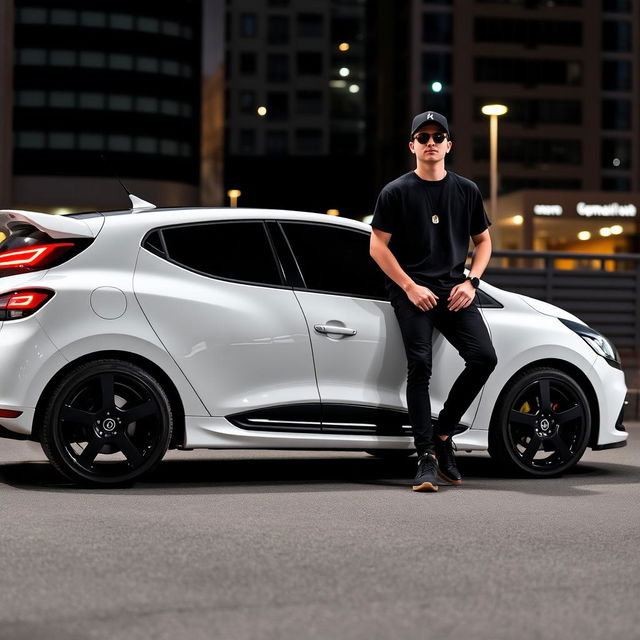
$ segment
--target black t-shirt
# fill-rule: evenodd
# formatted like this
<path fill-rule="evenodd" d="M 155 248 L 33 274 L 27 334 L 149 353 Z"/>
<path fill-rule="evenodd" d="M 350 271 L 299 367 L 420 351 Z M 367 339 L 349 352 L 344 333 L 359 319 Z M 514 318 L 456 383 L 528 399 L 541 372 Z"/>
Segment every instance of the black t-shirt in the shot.
<path fill-rule="evenodd" d="M 465 280 L 464 267 L 469 248 L 470 236 L 482 233 L 491 224 L 487 216 L 479 190 L 475 183 L 450 171 L 439 181 L 425 181 L 412 171 L 385 185 L 378 197 L 371 226 L 393 235 L 388 246 L 405 272 L 417 283 L 432 289 L 438 295 L 448 293 L 452 287 Z M 387 278 L 387 284 L 390 294 L 401 291 L 397 285 Z"/>

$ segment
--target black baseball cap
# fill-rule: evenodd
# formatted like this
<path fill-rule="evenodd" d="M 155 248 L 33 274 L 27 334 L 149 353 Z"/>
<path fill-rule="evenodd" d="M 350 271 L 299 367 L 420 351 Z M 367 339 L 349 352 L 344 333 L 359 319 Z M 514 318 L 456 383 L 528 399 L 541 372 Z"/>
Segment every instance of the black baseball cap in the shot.
<path fill-rule="evenodd" d="M 416 131 L 425 125 L 432 124 L 436 125 L 442 128 L 446 134 L 450 137 L 450 133 L 447 119 L 442 115 L 434 111 L 427 111 L 417 115 L 413 118 L 410 138 L 412 138 Z"/>

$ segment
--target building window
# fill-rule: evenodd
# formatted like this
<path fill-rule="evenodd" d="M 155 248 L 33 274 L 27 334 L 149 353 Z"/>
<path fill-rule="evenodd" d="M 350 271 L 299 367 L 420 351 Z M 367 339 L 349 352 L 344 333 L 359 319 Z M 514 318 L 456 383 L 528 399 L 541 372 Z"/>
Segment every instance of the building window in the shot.
<path fill-rule="evenodd" d="M 286 54 L 269 54 L 267 60 L 267 77 L 269 82 L 287 82 L 289 79 L 289 56 Z"/>
<path fill-rule="evenodd" d="M 296 95 L 297 109 L 297 113 L 304 115 L 317 115 L 322 113 L 323 107 L 323 95 L 321 91 L 298 91 Z"/>
<path fill-rule="evenodd" d="M 255 152 L 256 144 L 256 133 L 254 129 L 241 129 L 239 133 L 239 154 L 251 154 Z"/>
<path fill-rule="evenodd" d="M 160 143 L 160 153 L 164 155 L 175 156 L 179 156 L 179 145 L 177 141 L 169 139 L 162 139 Z"/>
<path fill-rule="evenodd" d="M 528 20 L 504 18 L 488 18 L 482 17 L 475 19 L 474 25 L 475 37 L 476 42 L 493 42 L 516 43 L 529 47 L 535 47 L 539 45 L 582 46 L 582 23 L 575 21 L 543 20 Z"/>
<path fill-rule="evenodd" d="M 602 100 L 602 128 L 613 130 L 629 130 L 631 127 L 631 101 L 627 100 Z"/>
<path fill-rule="evenodd" d="M 478 57 L 475 62 L 475 81 L 480 82 L 503 83 L 515 83 L 527 86 L 544 85 L 568 85 L 574 86 L 582 84 L 582 64 L 577 61 L 566 61 L 545 59 L 501 58 Z"/>
<path fill-rule="evenodd" d="M 289 97 L 287 93 L 281 92 L 267 92 L 267 108 L 270 119 L 275 120 L 283 120 L 289 117 Z"/>
<path fill-rule="evenodd" d="M 422 81 L 429 87 L 435 82 L 439 82 L 446 86 L 450 86 L 452 79 L 451 54 L 445 53 L 425 52 L 422 56 Z"/>
<path fill-rule="evenodd" d="M 82 26 L 103 28 L 106 27 L 107 21 L 106 14 L 102 12 L 92 11 L 81 11 L 80 16 L 80 23 Z"/>
<path fill-rule="evenodd" d="M 135 151 L 139 153 L 154 154 L 158 152 L 158 140 L 155 138 L 147 136 L 139 136 L 135 138 Z"/>
<path fill-rule="evenodd" d="M 105 95 L 98 93 L 81 93 L 79 96 L 79 105 L 81 109 L 97 109 L 101 110 L 105 108 Z"/>
<path fill-rule="evenodd" d="M 46 65 L 47 59 L 47 52 L 43 49 L 21 49 L 17 51 L 17 62 L 21 65 Z"/>
<path fill-rule="evenodd" d="M 43 149 L 45 146 L 45 136 L 44 132 L 32 131 L 24 131 L 22 132 L 17 132 L 16 137 L 16 144 L 17 148 L 26 149 Z"/>
<path fill-rule="evenodd" d="M 102 68 L 106 66 L 106 56 L 103 52 L 81 51 L 79 57 L 79 63 L 81 67 L 94 68 Z"/>
<path fill-rule="evenodd" d="M 44 107 L 46 104 L 46 93 L 43 91 L 33 91 L 25 90 L 16 92 L 15 99 L 16 105 L 22 107 Z"/>
<path fill-rule="evenodd" d="M 49 95 L 49 106 L 56 108 L 75 108 L 75 95 L 73 92 L 53 91 Z"/>
<path fill-rule="evenodd" d="M 615 139 L 603 139 L 602 144 L 601 165 L 603 169 L 631 169 L 631 141 L 626 138 L 617 138 Z"/>
<path fill-rule="evenodd" d="M 240 73 L 247 75 L 255 75 L 257 68 L 257 57 L 255 52 L 240 52 Z"/>
<path fill-rule="evenodd" d="M 267 155 L 286 155 L 288 152 L 288 132 L 279 130 L 273 131 L 266 131 L 265 150 Z"/>
<path fill-rule="evenodd" d="M 603 11 L 607 12 L 616 13 L 631 13 L 632 9 L 632 0 L 603 0 Z"/>
<path fill-rule="evenodd" d="M 239 107 L 240 113 L 254 113 L 256 106 L 256 92 L 252 90 L 242 90 L 239 94 Z"/>
<path fill-rule="evenodd" d="M 159 109 L 159 106 L 157 98 L 140 96 L 136 98 L 135 103 L 135 107 L 136 111 L 146 113 L 157 113 Z"/>
<path fill-rule="evenodd" d="M 47 24 L 47 11 L 45 8 L 25 7 L 17 9 L 16 14 L 16 22 L 20 24 Z"/>
<path fill-rule="evenodd" d="M 78 146 L 80 150 L 93 151 L 100 150 L 104 148 L 104 136 L 101 134 L 95 134 L 83 133 L 78 136 Z"/>
<path fill-rule="evenodd" d="M 533 167 L 539 164 L 548 163 L 578 165 L 582 162 L 582 144 L 580 140 L 564 139 L 559 138 L 549 139 L 513 138 L 502 137 L 500 141 L 500 160 L 508 162 L 520 163 L 525 166 Z M 486 136 L 474 137 L 473 144 L 473 161 L 485 161 L 489 159 L 489 143 Z"/>
<path fill-rule="evenodd" d="M 632 66 L 630 61 L 622 60 L 604 60 L 602 67 L 603 89 L 614 91 L 631 91 L 632 85 Z"/>
<path fill-rule="evenodd" d="M 181 71 L 180 63 L 176 61 L 172 60 L 161 60 L 161 72 L 165 75 L 175 76 L 179 76 Z"/>
<path fill-rule="evenodd" d="M 630 21 L 626 20 L 604 20 L 602 24 L 602 47 L 604 51 L 609 51 L 626 52 L 631 51 L 632 39 L 632 26 Z"/>
<path fill-rule="evenodd" d="M 108 99 L 109 109 L 116 111 L 133 111 L 133 100 L 132 96 L 124 95 L 111 95 Z"/>
<path fill-rule="evenodd" d="M 322 37 L 324 34 L 324 18 L 322 14 L 314 13 L 300 13 L 297 17 L 297 35 L 300 37 Z"/>
<path fill-rule="evenodd" d="M 49 61 L 52 66 L 76 66 L 76 52 L 71 50 L 52 50 L 49 55 Z"/>
<path fill-rule="evenodd" d="M 71 26 L 77 24 L 77 12 L 73 10 L 61 9 L 52 9 L 51 12 L 51 24 L 58 25 Z"/>
<path fill-rule="evenodd" d="M 618 176 L 614 177 L 608 176 L 602 177 L 602 190 L 607 191 L 631 191 L 631 181 L 629 177 L 623 176 Z"/>
<path fill-rule="evenodd" d="M 133 30 L 134 26 L 134 20 L 132 15 L 120 14 L 111 14 L 109 18 L 109 23 L 111 28 L 126 30 Z"/>
<path fill-rule="evenodd" d="M 132 55 L 113 53 L 109 55 L 109 67 L 113 69 L 122 70 L 133 70 L 134 64 L 134 60 Z"/>
<path fill-rule="evenodd" d="M 301 75 L 320 75 L 323 71 L 323 61 L 322 54 L 318 52 L 299 52 L 297 55 L 297 72 Z"/>
<path fill-rule="evenodd" d="M 268 24 L 267 35 L 269 44 L 287 44 L 290 40 L 290 21 L 288 16 L 278 15 L 272 15 L 268 17 Z"/>
<path fill-rule="evenodd" d="M 243 37 L 248 37 L 253 38 L 257 36 L 257 17 L 255 13 L 242 13 L 240 16 L 240 35 Z"/>
<path fill-rule="evenodd" d="M 318 154 L 322 153 L 322 131 L 318 129 L 300 129 L 296 131 L 296 152 L 304 154 Z"/>
<path fill-rule="evenodd" d="M 158 73 L 159 69 L 159 60 L 156 58 L 144 56 L 136 57 L 136 67 L 137 71 L 149 73 Z"/>
<path fill-rule="evenodd" d="M 160 110 L 162 114 L 172 116 L 180 116 L 180 106 L 178 102 L 174 100 L 166 99 L 162 99 L 160 105 Z"/>
<path fill-rule="evenodd" d="M 452 16 L 450 13 L 434 12 L 425 12 L 422 17 L 422 42 L 428 44 L 450 44 L 452 41 Z"/>
<path fill-rule="evenodd" d="M 138 20 L 137 27 L 139 31 L 150 33 L 159 33 L 160 29 L 160 23 L 157 18 L 147 17 L 139 17 Z"/>
<path fill-rule="evenodd" d="M 68 150 L 75 148 L 75 135 L 71 132 L 51 132 L 49 135 L 49 148 L 53 149 Z"/>
<path fill-rule="evenodd" d="M 108 150 L 116 152 L 130 152 L 132 149 L 132 140 L 130 136 L 122 135 L 108 135 Z"/>

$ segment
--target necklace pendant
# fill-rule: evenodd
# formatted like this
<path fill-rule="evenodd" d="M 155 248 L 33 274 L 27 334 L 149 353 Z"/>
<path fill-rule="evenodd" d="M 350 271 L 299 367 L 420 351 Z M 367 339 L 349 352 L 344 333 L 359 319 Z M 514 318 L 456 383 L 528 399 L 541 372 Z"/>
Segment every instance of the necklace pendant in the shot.
<path fill-rule="evenodd" d="M 439 218 L 437 214 L 434 214 L 432 217 L 432 221 L 434 224 L 438 224 L 439 222 Z"/>

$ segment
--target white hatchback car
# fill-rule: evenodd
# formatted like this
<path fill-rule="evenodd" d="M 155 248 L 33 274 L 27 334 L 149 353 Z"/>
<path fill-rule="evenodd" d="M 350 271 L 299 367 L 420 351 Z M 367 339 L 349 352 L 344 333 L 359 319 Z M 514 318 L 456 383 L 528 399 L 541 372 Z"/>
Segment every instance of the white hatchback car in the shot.
<path fill-rule="evenodd" d="M 58 216 L 22 211 L 0 211 L 0 228 L 7 236 L 0 246 L 0 317 L 1 337 L 0 434 L 39 441 L 54 466 L 73 481 L 112 484 L 129 482 L 156 466 L 169 448 L 234 448 L 360 450 L 380 455 L 409 454 L 413 451 L 405 399 L 406 361 L 396 319 L 384 293 L 382 274 L 368 255 L 370 226 L 355 221 L 311 213 L 242 209 L 157 209 L 134 198 L 132 210 Z M 513 470 L 540 477 L 561 474 L 578 461 L 588 446 L 598 450 L 627 444 L 621 416 L 627 388 L 617 352 L 607 339 L 564 310 L 481 282 L 477 298 L 498 354 L 498 367 L 461 421 L 454 439 L 459 450 L 485 450 Z M 435 416 L 464 363 L 450 344 L 436 333 L 431 393 Z"/>

